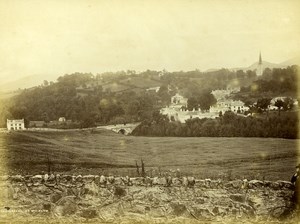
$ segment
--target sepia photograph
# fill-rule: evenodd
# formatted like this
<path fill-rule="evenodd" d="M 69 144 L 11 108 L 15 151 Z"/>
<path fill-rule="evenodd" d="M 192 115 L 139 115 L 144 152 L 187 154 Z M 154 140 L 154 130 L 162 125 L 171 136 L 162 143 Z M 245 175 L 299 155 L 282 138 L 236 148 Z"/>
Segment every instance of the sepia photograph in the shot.
<path fill-rule="evenodd" d="M 0 0 L 0 223 L 49 223 L 162 224 L 196 224 L 233 223 L 256 224 L 275 223 L 295 224 L 300 223 L 300 150 L 299 130 L 300 0 L 210 0 Z"/>

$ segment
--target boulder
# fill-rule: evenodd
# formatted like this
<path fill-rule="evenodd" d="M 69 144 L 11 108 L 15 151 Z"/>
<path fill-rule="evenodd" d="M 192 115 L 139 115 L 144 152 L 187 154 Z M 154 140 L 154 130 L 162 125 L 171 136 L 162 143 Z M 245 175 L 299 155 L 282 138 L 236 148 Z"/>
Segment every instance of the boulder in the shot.
<path fill-rule="evenodd" d="M 128 176 L 124 177 L 126 178 L 121 178 L 123 183 L 124 184 L 128 186 L 132 186 L 132 181 L 130 177 Z"/>
<path fill-rule="evenodd" d="M 186 206 L 184 204 L 178 203 L 171 203 L 170 205 L 172 209 L 172 214 L 178 216 L 182 216 L 187 210 Z"/>
<path fill-rule="evenodd" d="M 49 177 L 49 175 L 47 173 L 43 175 L 43 178 L 44 182 L 47 182 Z"/>
<path fill-rule="evenodd" d="M 41 184 L 43 179 L 43 176 L 41 175 L 36 175 L 31 178 L 31 179 L 34 186 L 37 186 Z"/>
<path fill-rule="evenodd" d="M 209 188 L 211 188 L 211 179 L 205 179 L 204 182 L 204 187 Z"/>
<path fill-rule="evenodd" d="M 259 180 L 250 180 L 248 184 L 249 188 L 253 188 L 254 189 L 264 187 L 264 182 Z"/>
<path fill-rule="evenodd" d="M 38 185 L 40 186 L 36 186 L 32 187 L 32 191 L 37 193 L 40 194 L 44 195 L 48 195 L 52 194 L 52 190 L 50 190 L 47 186 L 43 185 Z"/>
<path fill-rule="evenodd" d="M 62 175 L 64 176 L 60 176 L 60 182 L 63 183 L 68 183 L 72 182 L 73 177 L 70 175 Z"/>
<path fill-rule="evenodd" d="M 116 186 L 114 191 L 114 195 L 118 197 L 122 197 L 126 195 L 127 193 L 125 189 L 121 187 L 117 186 Z"/>
<path fill-rule="evenodd" d="M 208 208 L 204 207 L 197 206 L 193 206 L 193 215 L 197 218 L 201 220 L 202 219 L 206 219 L 210 218 L 214 216 L 214 212 L 213 214 Z"/>
<path fill-rule="evenodd" d="M 95 175 L 95 181 L 94 179 L 95 184 L 99 185 L 100 181 L 100 176 L 99 175 Z"/>
<path fill-rule="evenodd" d="M 89 182 L 91 183 L 86 183 L 84 187 L 84 190 L 85 194 L 92 195 L 96 195 L 94 196 L 98 195 L 99 191 L 99 187 L 93 182 Z"/>
<path fill-rule="evenodd" d="M 43 210 L 47 210 L 49 213 L 52 209 L 52 204 L 50 203 L 44 203 L 43 206 Z"/>
<path fill-rule="evenodd" d="M 196 182 L 194 177 L 187 177 L 187 179 L 188 185 L 186 186 L 190 187 L 194 187 L 194 186 Z"/>
<path fill-rule="evenodd" d="M 24 181 L 24 177 L 23 177 L 20 175 L 14 175 L 16 176 L 11 176 L 9 179 L 10 181 L 15 182 L 20 182 Z"/>
<path fill-rule="evenodd" d="M 196 180 L 196 181 L 195 185 L 200 188 L 206 187 L 205 186 L 205 180 Z"/>
<path fill-rule="evenodd" d="M 143 186 L 144 184 L 144 178 L 142 177 L 135 177 L 137 178 L 132 178 L 132 181 L 133 185 L 139 186 Z"/>
<path fill-rule="evenodd" d="M 160 186 L 166 185 L 166 179 L 162 177 L 154 177 L 153 180 L 153 185 L 162 185 Z"/>
<path fill-rule="evenodd" d="M 182 180 L 181 179 L 176 177 L 177 178 L 173 178 L 172 183 L 173 181 L 173 186 L 177 186 L 177 187 L 182 185 Z"/>
<path fill-rule="evenodd" d="M 237 202 L 244 203 L 245 201 L 245 195 L 239 194 L 231 194 L 229 197 L 230 199 Z"/>
<path fill-rule="evenodd" d="M 83 179 L 82 175 L 78 175 L 76 178 L 76 182 L 82 182 L 83 180 Z"/>
<path fill-rule="evenodd" d="M 284 188 L 290 189 L 294 189 L 294 185 L 290 182 L 286 181 L 279 181 L 275 182 L 278 183 L 278 184 L 281 189 Z"/>
<path fill-rule="evenodd" d="M 80 212 L 80 216 L 87 219 L 91 219 L 96 218 L 98 217 L 98 213 L 96 209 L 94 208 L 87 208 L 89 209 L 85 209 Z"/>
<path fill-rule="evenodd" d="M 167 176 L 166 178 L 165 176 L 166 181 L 166 185 L 164 186 L 170 187 L 172 184 L 172 177 L 171 176 Z"/>
<path fill-rule="evenodd" d="M 94 181 L 95 180 L 95 176 L 93 175 L 86 175 L 84 176 L 83 177 L 83 182 L 88 183 L 90 183 Z"/>
<path fill-rule="evenodd" d="M 144 180 L 144 184 L 147 186 L 152 186 L 153 184 L 153 178 L 147 177 L 145 177 Z"/>
<path fill-rule="evenodd" d="M 54 210 L 54 213 L 60 216 L 62 216 L 71 215 L 76 213 L 78 209 L 73 197 L 65 197 L 61 199 L 57 202 L 57 205 Z"/>
<path fill-rule="evenodd" d="M 115 180 L 114 176 L 109 176 L 107 179 L 107 183 L 109 184 L 113 184 Z"/>
<path fill-rule="evenodd" d="M 123 180 L 123 178 L 125 179 L 125 177 L 122 177 L 124 178 L 120 177 L 115 177 L 115 181 L 114 184 L 117 185 L 125 185 L 125 184 Z"/>
<path fill-rule="evenodd" d="M 52 203 L 56 203 L 58 201 L 62 198 L 62 194 L 57 192 L 56 192 L 50 196 L 50 200 Z"/>
<path fill-rule="evenodd" d="M 233 188 L 238 189 L 243 187 L 243 181 L 241 180 L 232 180 L 234 181 L 230 181 L 227 183 L 225 185 L 226 188 Z"/>
<path fill-rule="evenodd" d="M 225 216 L 227 213 L 226 209 L 219 206 L 217 206 L 213 208 L 212 213 L 214 213 L 214 215 L 219 216 Z"/>
<path fill-rule="evenodd" d="M 99 184 L 103 186 L 105 186 L 107 182 L 107 178 L 105 176 L 101 175 L 100 178 Z"/>

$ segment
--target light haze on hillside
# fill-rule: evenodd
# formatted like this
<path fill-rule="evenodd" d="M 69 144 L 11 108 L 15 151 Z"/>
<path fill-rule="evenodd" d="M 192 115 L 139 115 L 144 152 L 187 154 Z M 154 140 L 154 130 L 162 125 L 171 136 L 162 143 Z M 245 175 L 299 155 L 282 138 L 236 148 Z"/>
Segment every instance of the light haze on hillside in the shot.
<path fill-rule="evenodd" d="M 166 69 L 168 71 L 200 69 L 202 71 L 209 69 L 246 67 L 258 60 L 260 50 L 264 60 L 274 63 L 280 63 L 297 56 L 300 51 L 300 18 L 299 14 L 300 2 L 295 0 L 283 1 L 279 0 L 259 1 L 189 1 L 183 0 L 161 1 L 89 1 L 85 0 L 67 1 L 13 1 L 0 0 L 0 79 L 2 83 L 30 76 L 42 76 L 48 80 L 56 80 L 57 76 L 75 72 L 91 72 L 95 74 L 108 71 L 129 70 L 143 71 L 147 69 L 158 70 Z"/>

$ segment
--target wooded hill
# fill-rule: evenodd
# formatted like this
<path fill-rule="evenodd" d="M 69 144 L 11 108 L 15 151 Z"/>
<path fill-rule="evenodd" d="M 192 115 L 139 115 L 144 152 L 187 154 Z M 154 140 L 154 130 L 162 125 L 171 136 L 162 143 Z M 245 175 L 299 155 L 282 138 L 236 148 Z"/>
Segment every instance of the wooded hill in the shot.
<path fill-rule="evenodd" d="M 265 70 L 263 77 L 257 77 L 255 71 L 231 71 L 226 69 L 210 72 L 190 71 L 186 72 L 146 71 L 137 74 L 133 71 L 109 73 L 94 75 L 90 73 L 77 73 L 64 75 L 59 77 L 56 82 L 49 82 L 45 80 L 42 85 L 32 88 L 22 90 L 20 94 L 2 102 L 0 110 L 1 126 L 5 127 L 7 117 L 13 119 L 24 118 L 28 121 L 41 120 L 47 122 L 63 117 L 72 121 L 64 128 L 83 127 L 89 127 L 102 124 L 106 124 L 123 123 L 141 121 L 153 119 L 153 114 L 163 107 L 169 104 L 171 96 L 178 92 L 188 98 L 194 97 L 199 97 L 216 89 L 224 89 L 229 85 L 235 83 L 242 87 L 241 92 L 234 97 L 244 100 L 250 97 L 254 99 L 258 99 L 264 95 L 267 90 L 269 95 L 288 94 L 295 97 L 297 93 L 297 66 L 293 66 L 282 69 Z M 152 87 L 160 87 L 159 91 L 151 90 L 146 90 Z"/>

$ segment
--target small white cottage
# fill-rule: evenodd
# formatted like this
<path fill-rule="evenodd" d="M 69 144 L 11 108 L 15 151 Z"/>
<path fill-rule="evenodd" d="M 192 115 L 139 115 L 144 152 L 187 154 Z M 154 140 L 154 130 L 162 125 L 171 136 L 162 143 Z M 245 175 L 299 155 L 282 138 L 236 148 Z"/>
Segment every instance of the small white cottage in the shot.
<path fill-rule="evenodd" d="M 25 130 L 25 126 L 24 119 L 20 119 L 12 120 L 7 119 L 7 129 L 10 130 Z"/>

